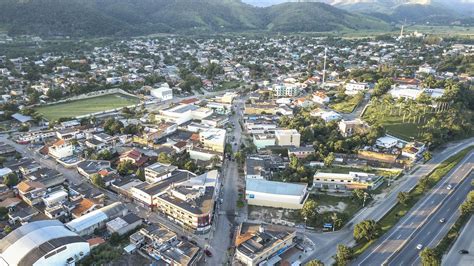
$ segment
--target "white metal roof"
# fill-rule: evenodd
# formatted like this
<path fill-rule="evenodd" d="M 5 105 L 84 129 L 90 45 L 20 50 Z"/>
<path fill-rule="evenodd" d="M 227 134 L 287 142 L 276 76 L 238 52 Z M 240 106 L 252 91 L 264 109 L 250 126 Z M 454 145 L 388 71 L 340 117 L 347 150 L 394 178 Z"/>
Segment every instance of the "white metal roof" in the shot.
<path fill-rule="evenodd" d="M 71 231 L 76 232 L 80 232 L 94 225 L 102 222 L 108 220 L 108 217 L 103 211 L 99 210 L 95 210 L 78 218 L 71 221 L 66 224 L 66 225 Z"/>
<path fill-rule="evenodd" d="M 258 179 L 248 178 L 246 181 L 246 192 L 257 192 L 262 193 L 282 195 L 295 196 L 300 196 L 305 194 L 307 185 L 305 184 L 300 184 L 280 182 L 266 180 L 262 179 Z"/>

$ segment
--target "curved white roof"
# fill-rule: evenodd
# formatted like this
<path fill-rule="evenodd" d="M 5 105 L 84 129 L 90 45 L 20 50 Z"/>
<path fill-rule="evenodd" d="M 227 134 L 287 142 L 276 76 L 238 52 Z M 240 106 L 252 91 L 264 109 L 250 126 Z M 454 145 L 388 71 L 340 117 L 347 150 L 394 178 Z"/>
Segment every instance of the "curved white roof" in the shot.
<path fill-rule="evenodd" d="M 4 239 L 0 240 L 0 246 L 1 258 L 10 265 L 18 265 L 20 261 L 32 251 L 43 244 L 54 239 L 78 236 L 69 230 L 60 222 L 56 220 L 46 220 L 44 221 L 39 221 L 26 224 L 15 230 L 5 237 Z"/>

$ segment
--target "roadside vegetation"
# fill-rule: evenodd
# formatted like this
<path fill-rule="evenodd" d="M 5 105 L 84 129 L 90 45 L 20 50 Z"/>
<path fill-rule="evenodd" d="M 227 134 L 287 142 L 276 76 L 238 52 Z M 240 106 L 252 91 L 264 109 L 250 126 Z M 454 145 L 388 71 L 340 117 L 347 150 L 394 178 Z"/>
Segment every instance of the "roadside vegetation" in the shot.
<path fill-rule="evenodd" d="M 378 235 L 382 235 L 390 230 L 402 217 L 406 215 L 415 204 L 432 188 L 451 170 L 474 148 L 471 146 L 450 157 L 443 162 L 428 175 L 420 179 L 418 183 L 413 190 L 405 192 L 400 192 L 397 197 L 398 202 L 381 220 L 377 222 L 378 228 L 380 228 Z M 364 252 L 377 238 L 372 239 L 364 239 L 358 242 L 354 249 L 354 254 L 357 256 Z"/>
<path fill-rule="evenodd" d="M 356 107 L 360 104 L 364 98 L 364 94 L 363 93 L 359 93 L 353 96 L 342 94 L 341 96 L 339 92 L 333 102 L 329 105 L 329 107 L 338 112 L 343 113 L 349 113 L 353 112 Z"/>

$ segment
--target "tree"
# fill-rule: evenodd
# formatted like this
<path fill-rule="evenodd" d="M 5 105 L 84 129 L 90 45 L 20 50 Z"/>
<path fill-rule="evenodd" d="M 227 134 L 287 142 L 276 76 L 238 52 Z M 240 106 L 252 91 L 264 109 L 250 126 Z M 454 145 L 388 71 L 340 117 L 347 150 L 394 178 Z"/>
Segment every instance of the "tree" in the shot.
<path fill-rule="evenodd" d="M 333 223 L 333 228 L 336 230 L 341 228 L 343 224 L 343 220 L 338 216 L 336 212 L 335 212 L 331 215 L 331 219 Z"/>
<path fill-rule="evenodd" d="M 316 219 L 318 214 L 317 211 L 317 202 L 312 199 L 308 199 L 301 210 L 301 216 L 305 218 L 306 220 L 310 222 L 310 224 L 314 224 L 314 220 Z"/>
<path fill-rule="evenodd" d="M 329 155 L 324 158 L 324 162 L 325 166 L 330 167 L 331 167 L 334 161 L 335 161 L 335 157 L 333 153 L 332 152 L 328 154 Z"/>
<path fill-rule="evenodd" d="M 6 186 L 11 187 L 12 187 L 18 184 L 19 182 L 18 176 L 14 173 L 10 173 L 4 177 L 3 182 Z"/>
<path fill-rule="evenodd" d="M 428 161 L 432 158 L 432 153 L 430 151 L 426 151 L 423 153 L 423 157 L 426 163 Z"/>
<path fill-rule="evenodd" d="M 315 259 L 310 261 L 305 265 L 308 266 L 324 266 L 324 263 L 319 260 Z"/>
<path fill-rule="evenodd" d="M 461 204 L 459 208 L 460 211 L 462 216 L 472 215 L 474 212 L 474 191 L 470 191 L 464 203 Z"/>
<path fill-rule="evenodd" d="M 441 265 L 440 259 L 438 254 L 435 249 L 425 248 L 419 254 L 421 261 L 422 265 L 425 266 L 437 266 Z"/>
<path fill-rule="evenodd" d="M 116 232 L 112 233 L 110 238 L 110 242 L 112 246 L 117 246 L 119 243 L 121 239 L 120 235 Z"/>
<path fill-rule="evenodd" d="M 144 181 L 145 181 L 145 173 L 143 168 L 138 168 L 136 172 L 136 176 L 137 176 L 139 180 Z"/>
<path fill-rule="evenodd" d="M 184 165 L 184 169 L 189 171 L 191 172 L 195 172 L 197 168 L 197 166 L 194 161 L 191 160 L 187 162 Z"/>
<path fill-rule="evenodd" d="M 360 189 L 354 189 L 352 192 L 352 196 L 354 200 L 358 201 L 359 203 L 363 201 L 364 199 L 364 194 L 365 194 L 364 190 Z"/>
<path fill-rule="evenodd" d="M 335 257 L 336 263 L 336 265 L 340 266 L 344 266 L 348 265 L 350 261 L 353 257 L 353 250 L 350 248 L 344 245 L 338 245 L 337 248 L 337 252 Z"/>
<path fill-rule="evenodd" d="M 8 225 L 6 225 L 3 230 L 5 234 L 9 234 L 12 230 L 12 228 Z"/>
<path fill-rule="evenodd" d="M 91 177 L 91 182 L 95 185 L 99 187 L 105 187 L 105 184 L 103 180 L 101 175 L 97 174 L 93 174 Z"/>
<path fill-rule="evenodd" d="M 356 241 L 360 241 L 360 240 L 364 239 L 368 241 L 375 239 L 378 235 L 380 231 L 380 228 L 378 224 L 373 220 L 366 220 L 357 224 L 354 228 L 353 236 Z"/>
<path fill-rule="evenodd" d="M 161 152 L 158 156 L 157 161 L 160 163 L 167 164 L 171 164 L 172 160 L 172 158 L 167 154 L 163 152 Z"/>
<path fill-rule="evenodd" d="M 130 170 L 132 170 L 133 166 L 132 162 L 128 160 L 124 160 L 126 161 L 121 161 L 117 166 L 117 170 L 120 175 L 124 176 L 129 174 Z"/>
<path fill-rule="evenodd" d="M 399 192 L 397 196 L 397 199 L 399 203 L 406 206 L 410 200 L 411 198 L 409 193 L 407 192 Z"/>

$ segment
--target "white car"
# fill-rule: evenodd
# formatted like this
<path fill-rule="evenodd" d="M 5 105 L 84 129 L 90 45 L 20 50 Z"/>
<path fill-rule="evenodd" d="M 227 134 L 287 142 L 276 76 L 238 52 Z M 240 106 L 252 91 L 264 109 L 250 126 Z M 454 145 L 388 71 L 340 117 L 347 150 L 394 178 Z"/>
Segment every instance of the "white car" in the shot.
<path fill-rule="evenodd" d="M 448 185 L 447 188 L 449 190 L 453 189 L 452 188 L 452 185 Z"/>
<path fill-rule="evenodd" d="M 439 220 L 440 223 L 444 223 L 446 220 L 447 219 L 443 218 Z"/>
<path fill-rule="evenodd" d="M 423 245 L 421 244 L 419 244 L 415 247 L 419 250 L 421 250 L 423 247 Z"/>

